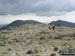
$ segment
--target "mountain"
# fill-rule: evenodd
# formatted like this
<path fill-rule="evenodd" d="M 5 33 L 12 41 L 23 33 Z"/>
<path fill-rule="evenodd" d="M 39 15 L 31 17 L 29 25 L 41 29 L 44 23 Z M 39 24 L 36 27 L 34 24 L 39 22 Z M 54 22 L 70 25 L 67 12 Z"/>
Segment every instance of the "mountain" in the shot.
<path fill-rule="evenodd" d="M 0 28 L 4 26 L 2 25 L 0 25 Z"/>
<path fill-rule="evenodd" d="M 6 25 L 8 24 L 0 24 L 0 28 L 1 28 Z"/>
<path fill-rule="evenodd" d="M 42 23 L 37 21 L 31 20 L 24 20 L 26 21 L 22 20 L 17 20 L 15 21 L 14 21 L 11 23 L 3 27 L 3 28 L 12 27 L 19 26 L 25 24 L 44 24 Z"/>
<path fill-rule="evenodd" d="M 48 24 L 54 24 L 54 25 L 58 24 L 62 26 L 71 27 L 75 27 L 75 23 L 65 21 L 59 20 L 58 21 L 54 21 Z"/>

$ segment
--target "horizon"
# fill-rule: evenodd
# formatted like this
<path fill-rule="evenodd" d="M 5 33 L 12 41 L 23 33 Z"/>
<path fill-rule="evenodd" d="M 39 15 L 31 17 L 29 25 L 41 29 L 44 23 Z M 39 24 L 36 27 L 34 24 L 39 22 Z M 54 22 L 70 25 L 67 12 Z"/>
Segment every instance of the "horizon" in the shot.
<path fill-rule="evenodd" d="M 49 22 L 42 22 L 35 20 L 32 21 L 36 21 L 44 24 L 48 24 L 55 21 L 55 22 L 58 21 L 62 21 L 71 23 L 75 23 L 73 22 L 71 22 L 62 20 L 58 20 L 54 21 L 56 20 Z M 1 26 L 4 25 L 8 25 L 15 21 L 18 21 L 16 20 L 13 21 L 7 24 L 0 24 Z M 26 20 L 21 20 L 24 21 L 28 21 Z"/>

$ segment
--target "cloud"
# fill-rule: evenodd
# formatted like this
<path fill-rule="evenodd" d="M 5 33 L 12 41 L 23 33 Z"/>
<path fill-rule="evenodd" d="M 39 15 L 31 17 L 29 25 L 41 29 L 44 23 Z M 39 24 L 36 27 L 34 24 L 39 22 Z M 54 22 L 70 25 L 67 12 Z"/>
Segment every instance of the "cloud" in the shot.
<path fill-rule="evenodd" d="M 75 0 L 0 0 L 0 15 L 4 15 L 11 14 L 15 15 L 18 14 L 27 14 L 34 13 L 35 15 L 42 16 L 52 16 L 64 14 L 67 12 L 74 11 L 75 9 Z"/>
<path fill-rule="evenodd" d="M 70 11 L 75 10 L 75 2 L 74 4 L 75 0 L 46 0 L 42 1 L 44 0 L 40 1 L 34 4 L 33 6 L 34 8 L 35 6 L 34 11 Z M 38 8 L 39 8 L 39 9 L 38 10 Z"/>
<path fill-rule="evenodd" d="M 37 0 L 0 0 L 0 14 L 5 14 L 3 15 L 8 14 L 20 14 L 27 13 L 32 13 L 30 12 L 31 10 L 32 5 L 34 2 L 35 4 Z"/>
<path fill-rule="evenodd" d="M 67 21 L 75 23 L 75 11 L 73 11 L 68 13 L 67 13 L 63 15 L 55 16 L 49 16 L 51 17 L 45 16 L 38 16 L 34 14 L 30 14 L 24 15 L 26 14 L 16 15 L 10 15 L 6 16 L 8 15 L 0 16 L 0 18 L 3 18 L 1 19 L 0 20 L 0 24 L 8 24 L 15 20 L 35 20 L 41 22 L 42 22 L 46 23 L 44 22 L 48 23 L 52 21 L 61 20 Z"/>

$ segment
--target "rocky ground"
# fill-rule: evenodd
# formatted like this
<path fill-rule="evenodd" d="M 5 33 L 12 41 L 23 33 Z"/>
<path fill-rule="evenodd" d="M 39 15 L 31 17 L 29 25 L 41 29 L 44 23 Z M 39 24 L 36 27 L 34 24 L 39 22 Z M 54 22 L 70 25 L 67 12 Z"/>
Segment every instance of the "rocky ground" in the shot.
<path fill-rule="evenodd" d="M 50 25 L 38 24 L 27 24 L 23 25 L 14 27 L 12 27 L 2 30 L 0 30 L 0 56 L 54 56 L 52 55 L 56 56 L 60 56 L 59 55 L 58 53 L 61 48 L 65 48 L 66 46 L 66 48 L 75 47 L 75 29 L 73 28 L 66 27 L 60 26 L 56 26 L 56 29 L 54 30 L 49 30 L 48 27 Z"/>

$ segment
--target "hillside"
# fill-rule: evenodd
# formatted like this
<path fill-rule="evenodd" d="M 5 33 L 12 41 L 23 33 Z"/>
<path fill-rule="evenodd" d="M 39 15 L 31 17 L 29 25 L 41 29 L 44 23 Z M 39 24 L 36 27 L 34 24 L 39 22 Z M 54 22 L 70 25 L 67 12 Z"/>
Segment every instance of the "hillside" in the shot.
<path fill-rule="evenodd" d="M 50 31 L 48 28 L 49 25 L 41 24 L 25 24 L 23 25 L 17 26 L 8 28 L 3 30 L 0 30 L 0 56 L 51 56 L 52 53 L 54 53 L 57 55 L 55 56 L 59 56 L 58 52 L 60 49 L 61 48 L 66 48 L 75 47 L 75 28 L 71 28 L 62 26 L 60 27 L 56 26 L 56 29 L 54 30 L 51 29 Z"/>
<path fill-rule="evenodd" d="M 0 24 L 0 28 L 4 27 L 4 26 L 8 24 Z"/>
<path fill-rule="evenodd" d="M 2 27 L 4 28 L 11 27 L 19 26 L 25 24 L 44 24 L 42 23 L 37 21 L 31 20 L 24 20 L 26 21 L 22 20 L 16 20 L 6 26 Z"/>
<path fill-rule="evenodd" d="M 54 24 L 52 25 L 59 24 L 62 26 L 71 27 L 75 27 L 75 23 L 68 22 L 66 21 L 59 20 L 57 21 L 53 21 L 50 23 L 48 24 Z"/>

